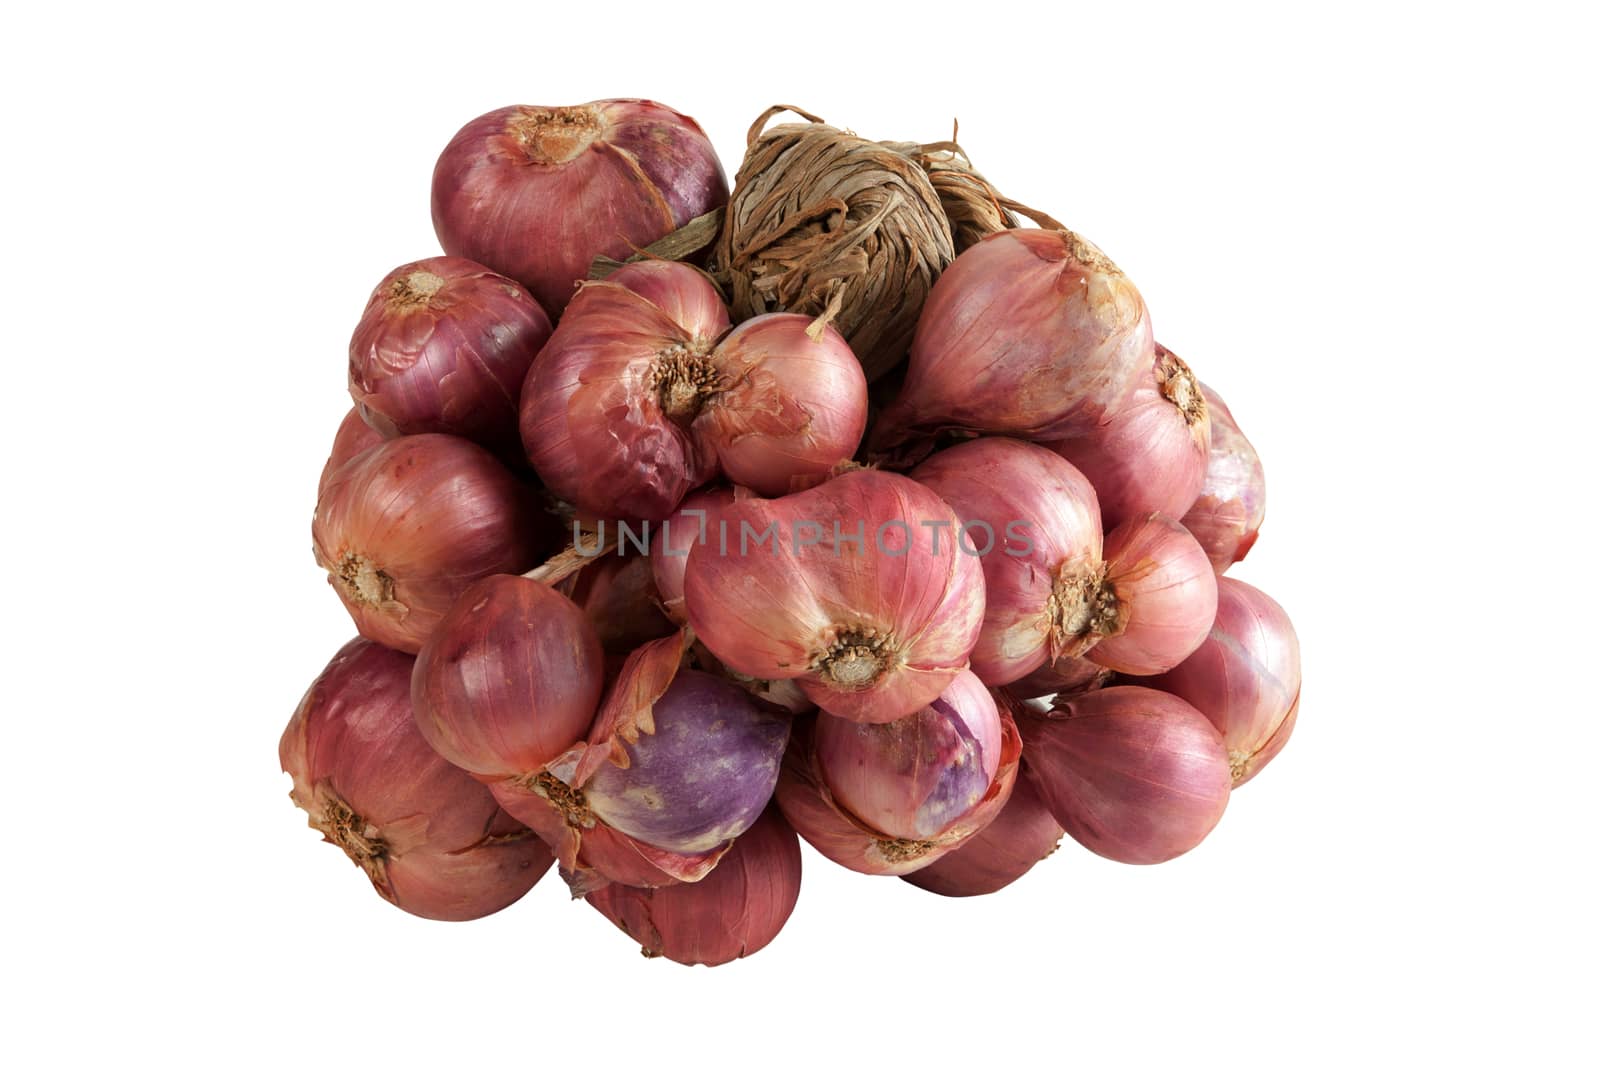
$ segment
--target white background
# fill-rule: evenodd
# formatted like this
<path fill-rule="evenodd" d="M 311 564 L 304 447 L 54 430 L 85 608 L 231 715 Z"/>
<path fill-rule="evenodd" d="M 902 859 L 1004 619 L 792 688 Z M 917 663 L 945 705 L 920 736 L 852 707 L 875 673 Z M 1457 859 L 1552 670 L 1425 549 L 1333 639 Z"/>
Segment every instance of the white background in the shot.
<path fill-rule="evenodd" d="M 1594 37 L 1570 5 L 1283 6 L 1206 11 L 1139 5 L 892 5 L 557 5 L 435 4 L 163 7 L 28 5 L 6 15 L 3 300 L 8 611 L 5 617 L 5 1044 L 32 1061 L 98 1057 L 291 1062 L 1047 1062 L 1570 1061 L 1593 1054 L 1595 785 L 1595 291 Z M 471 925 L 430 924 L 388 908 L 289 803 L 275 743 L 298 697 L 352 627 L 311 560 L 308 529 L 316 479 L 345 399 L 345 343 L 371 286 L 393 265 L 437 252 L 427 209 L 432 160 L 460 124 L 491 107 L 652 96 L 699 117 L 733 173 L 749 121 L 771 102 L 793 102 L 876 139 L 939 140 L 958 116 L 969 153 L 1009 194 L 1046 209 L 1098 242 L 1142 287 L 1162 338 L 1222 391 L 1265 458 L 1271 506 L 1260 544 L 1237 573 L 1287 605 L 1306 650 L 1298 734 L 1197 852 L 1157 869 L 1117 866 L 1071 845 L 1009 892 L 955 902 L 831 867 L 809 850 L 800 908 L 776 944 L 752 959 L 712 971 L 647 960 L 550 875 L 518 907 Z"/>

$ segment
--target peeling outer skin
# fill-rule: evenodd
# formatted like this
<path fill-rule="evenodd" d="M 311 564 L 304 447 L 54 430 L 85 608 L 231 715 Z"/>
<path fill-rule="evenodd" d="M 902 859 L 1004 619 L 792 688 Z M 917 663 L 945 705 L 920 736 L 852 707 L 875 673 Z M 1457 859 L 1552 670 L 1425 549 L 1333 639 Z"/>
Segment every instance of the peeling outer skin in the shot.
<path fill-rule="evenodd" d="M 555 851 L 563 876 L 577 897 L 608 881 L 651 889 L 701 879 L 713 868 L 732 842 L 706 852 L 688 855 L 666 851 L 636 840 L 605 824 L 591 811 L 569 815 L 547 799 L 537 775 L 492 782 L 490 788 L 503 808 L 536 832 Z M 640 734 L 655 732 L 651 708 L 672 683 L 694 635 L 687 628 L 671 636 L 648 643 L 627 663 L 608 694 L 587 741 L 574 746 L 547 767 L 547 773 L 578 793 L 604 761 L 626 769 L 629 759 L 621 740 L 636 741 Z"/>
<path fill-rule="evenodd" d="M 1009 799 L 1018 774 L 1022 742 L 1010 710 L 1001 702 L 999 708 L 1002 730 L 999 768 L 987 793 L 975 808 L 930 841 L 906 841 L 887 837 L 870 828 L 836 803 L 828 790 L 814 756 L 812 718 L 797 720 L 775 797 L 788 823 L 825 857 L 849 869 L 871 875 L 906 875 L 928 866 L 994 821 Z"/>

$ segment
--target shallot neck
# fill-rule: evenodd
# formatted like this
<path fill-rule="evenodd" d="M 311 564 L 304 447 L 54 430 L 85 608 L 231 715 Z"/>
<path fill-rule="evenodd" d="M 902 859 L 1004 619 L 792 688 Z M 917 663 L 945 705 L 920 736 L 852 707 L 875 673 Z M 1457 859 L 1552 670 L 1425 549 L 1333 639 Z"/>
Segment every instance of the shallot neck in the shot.
<path fill-rule="evenodd" d="M 604 132 L 605 125 L 597 109 L 589 106 L 555 108 L 524 108 L 506 123 L 507 132 L 518 142 L 529 162 L 544 165 L 559 165 L 575 159 L 588 149 Z"/>

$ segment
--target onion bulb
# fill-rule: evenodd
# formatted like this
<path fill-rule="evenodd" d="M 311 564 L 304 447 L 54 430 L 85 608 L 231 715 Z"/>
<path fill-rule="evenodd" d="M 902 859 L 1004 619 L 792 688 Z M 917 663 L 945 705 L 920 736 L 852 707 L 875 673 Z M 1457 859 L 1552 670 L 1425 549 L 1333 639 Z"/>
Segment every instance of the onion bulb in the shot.
<path fill-rule="evenodd" d="M 1221 738 L 1203 714 L 1173 695 L 1138 686 L 1116 686 L 1058 701 L 1048 718 L 1024 713 L 1018 720 L 1027 753 L 1027 769 L 1052 816 L 1077 841 L 1098 854 L 1124 863 L 1147 864 L 1163 862 L 1191 850 L 1216 826 L 1227 804 L 1231 783 L 1228 757 Z"/>
<path fill-rule="evenodd" d="M 799 897 L 801 857 L 797 836 L 771 807 L 734 842 L 715 868 L 700 881 L 655 889 L 643 889 L 612 883 L 588 893 L 584 899 L 641 946 L 645 957 L 665 957 L 682 964 L 715 966 L 750 955 L 771 943 L 788 919 Z"/>
<path fill-rule="evenodd" d="M 648 261 L 629 265 L 582 289 L 531 372 L 524 389 L 521 427 L 528 458 L 552 491 L 594 517 L 652 521 L 666 518 L 689 490 L 723 471 L 756 491 L 780 494 L 820 479 L 855 452 L 865 425 L 866 381 L 843 339 L 831 327 L 809 334 L 810 321 L 795 315 L 767 315 L 745 322 L 718 342 L 728 325 L 727 311 L 705 275 L 681 263 Z"/>
<path fill-rule="evenodd" d="M 858 813 L 834 792 L 823 764 L 820 733 L 826 713 L 798 718 L 775 795 L 787 822 L 826 858 L 865 874 L 905 875 L 931 864 L 992 823 L 1011 796 L 1022 746 L 1010 710 L 998 707 L 969 671 L 948 687 L 948 705 L 961 705 L 963 710 L 955 715 L 927 709 L 906 721 L 863 727 L 863 731 L 886 731 L 876 739 L 835 738 L 827 743 L 833 778 L 842 782 L 865 811 Z M 991 713 L 999 715 L 998 747 L 980 748 L 968 722 L 984 723 Z M 888 822 L 902 829 L 935 828 L 925 836 L 902 836 L 877 825 Z M 995 767 L 981 796 L 973 800 L 971 790 L 986 777 L 989 766 Z M 852 752 L 863 755 L 867 768 L 853 767 Z M 953 720 L 958 718 L 970 735 L 964 736 Z M 994 740 L 988 726 L 982 727 L 986 741 Z M 842 723 L 836 725 L 847 732 L 852 724 Z M 869 778 L 886 775 L 874 785 Z M 971 760 L 971 768 L 956 761 Z"/>
<path fill-rule="evenodd" d="M 686 638 L 676 635 L 646 644 L 631 656 L 611 689 L 589 735 L 541 771 L 495 781 L 491 787 L 503 805 L 553 846 L 572 888 L 580 894 L 609 880 L 649 888 L 705 877 L 734 839 L 754 822 L 771 797 L 790 730 L 790 716 L 760 703 L 729 681 L 680 667 Z"/>
<path fill-rule="evenodd" d="M 983 621 L 984 593 L 981 562 L 955 544 L 959 523 L 954 513 L 934 492 L 903 476 L 859 468 L 836 476 L 819 487 L 775 500 L 744 499 L 725 508 L 716 541 L 692 547 L 684 580 L 686 610 L 693 629 L 717 659 L 734 671 L 759 679 L 793 679 L 825 711 L 862 722 L 888 722 L 928 705 L 965 667 Z"/>
<path fill-rule="evenodd" d="M 940 495 L 989 550 L 981 557 L 987 596 L 983 626 L 971 656 L 972 670 L 987 684 L 1002 686 L 1062 657 L 1079 654 L 1098 636 L 1089 624 L 1100 589 L 1102 531 L 1094 488 L 1074 466 L 1041 446 L 1004 438 L 980 438 L 939 452 L 913 470 L 911 477 Z"/>
<path fill-rule="evenodd" d="M 1204 644 L 1174 669 L 1145 683 L 1183 698 L 1207 717 L 1221 734 L 1227 748 L 1234 785 L 1240 785 L 1255 775 L 1288 738 L 1290 713 L 1297 709 L 1301 683 L 1299 643 L 1287 614 L 1272 598 L 1244 582 L 1222 576 L 1218 581 L 1218 603 L 1215 622 Z"/>
<path fill-rule="evenodd" d="M 1168 670 L 1182 662 L 1205 640 L 1217 613 L 1217 581 L 1208 559 L 1194 538 L 1180 524 L 1161 514 L 1151 514 L 1128 521 L 1105 536 L 1105 573 L 1094 623 L 1105 636 L 1084 654 L 1097 664 L 1129 675 L 1152 675 Z"/>
<path fill-rule="evenodd" d="M 1089 433 L 1053 443 L 1053 448 L 1077 467 L 1096 488 L 1103 523 L 1109 528 L 1140 514 L 1157 511 L 1176 516 L 1184 514 L 1197 500 L 1205 479 L 1211 439 L 1211 423 L 1199 384 L 1185 362 L 1157 343 L 1152 362 L 1127 400 Z"/>
<path fill-rule="evenodd" d="M 469 260 L 444 255 L 407 264 L 389 273 L 372 293 L 349 347 L 349 389 L 365 420 L 387 436 L 433 432 L 458 434 L 502 455 L 520 456 L 517 428 L 518 399 L 528 369 L 552 331 L 549 317 L 519 284 Z"/>
<path fill-rule="evenodd" d="M 279 745 L 280 763 L 293 780 L 292 798 L 329 842 L 342 848 L 384 899 L 413 914 L 432 919 L 467 920 L 493 913 L 521 898 L 553 863 L 551 853 L 539 839 L 499 808 L 487 788 L 437 755 L 414 727 L 410 705 L 411 657 L 359 638 L 343 647 L 309 688 L 287 726 Z"/>
<path fill-rule="evenodd" d="M 1225 572 L 1232 563 L 1243 560 L 1256 540 L 1265 512 L 1265 477 L 1260 459 L 1220 396 L 1202 384 L 1201 388 L 1211 420 L 1211 445 L 1202 487 L 1197 499 L 1183 516 L 1182 522 L 1202 545 L 1218 574 Z"/>
<path fill-rule="evenodd" d="M 411 692 L 417 727 L 435 750 L 455 765 L 488 780 L 539 771 L 586 736 L 595 718 L 603 687 L 603 653 L 594 629 L 579 606 L 544 584 L 518 575 L 493 575 L 470 585 L 436 626 L 418 655 Z"/>
<path fill-rule="evenodd" d="M 421 434 L 394 439 L 361 453 L 334 472 L 321 490 L 312 526 L 314 555 L 364 637 L 414 654 L 464 588 L 488 574 L 522 572 L 537 563 L 546 540 L 531 493 L 488 453 L 465 439 L 439 434 Z"/>
<path fill-rule="evenodd" d="M 480 116 L 463 127 L 442 151 L 433 173 L 431 214 L 443 250 L 485 265 L 522 283 L 552 315 L 559 315 L 598 255 L 621 259 L 728 201 L 728 183 L 709 141 L 695 120 L 660 104 L 639 99 L 613 99 L 569 107 L 510 106 Z"/>
<path fill-rule="evenodd" d="M 1153 359 L 1154 344 L 1148 312 L 1138 291 L 1114 263 L 1088 241 L 1068 231 L 1021 229 L 996 232 L 964 251 L 938 279 L 923 310 L 912 345 L 904 386 L 873 432 L 872 449 L 888 452 L 916 437 L 951 429 L 1051 440 L 1088 433 L 1121 406 Z"/>
<path fill-rule="evenodd" d="M 340 422 L 329 455 L 319 479 L 318 491 L 319 495 L 329 482 L 335 472 L 347 462 L 368 449 L 382 443 L 386 438 L 366 423 L 358 409 L 352 408 Z"/>

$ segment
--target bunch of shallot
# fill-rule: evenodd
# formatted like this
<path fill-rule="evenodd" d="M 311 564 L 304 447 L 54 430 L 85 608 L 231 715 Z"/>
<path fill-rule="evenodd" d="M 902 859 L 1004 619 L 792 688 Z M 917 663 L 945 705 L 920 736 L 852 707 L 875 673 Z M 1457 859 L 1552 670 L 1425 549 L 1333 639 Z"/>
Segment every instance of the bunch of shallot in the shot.
<path fill-rule="evenodd" d="M 312 551 L 358 631 L 305 692 L 279 745 L 295 802 L 392 905 L 428 919 L 477 919 L 519 900 L 548 869 L 651 956 L 714 966 L 762 949 L 797 906 L 803 839 L 827 861 L 950 897 L 992 894 L 1028 873 L 1068 836 L 1094 853 L 1128 864 L 1164 863 L 1194 848 L 1215 828 L 1231 796 L 1284 748 L 1300 709 L 1300 650 L 1289 618 L 1273 598 L 1224 572 L 1254 545 L 1265 510 L 1262 464 L 1227 405 L 1156 337 L 1141 292 L 1096 245 L 994 189 L 954 143 L 869 142 L 793 108 L 807 123 L 754 127 L 734 187 L 695 120 L 649 100 L 495 110 L 470 122 L 446 145 L 433 175 L 433 220 L 444 252 L 392 269 L 373 290 L 348 347 L 351 400 L 317 484 Z"/>

